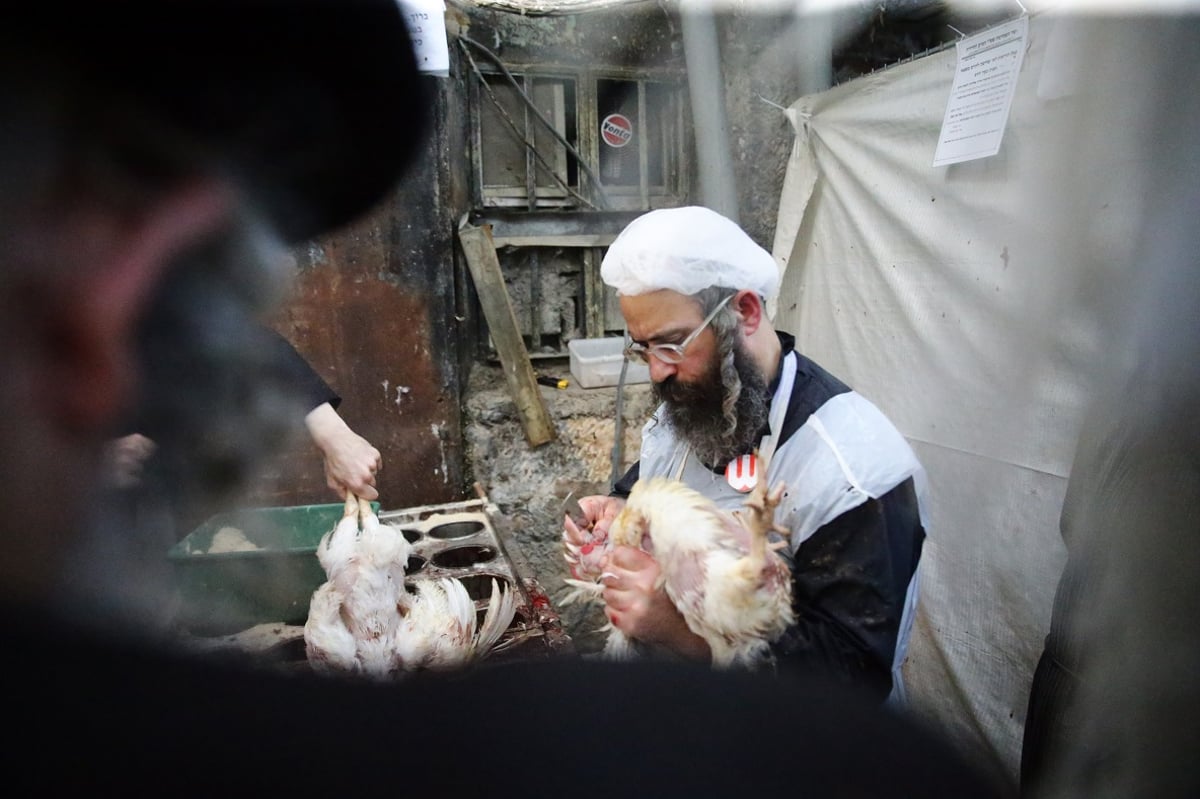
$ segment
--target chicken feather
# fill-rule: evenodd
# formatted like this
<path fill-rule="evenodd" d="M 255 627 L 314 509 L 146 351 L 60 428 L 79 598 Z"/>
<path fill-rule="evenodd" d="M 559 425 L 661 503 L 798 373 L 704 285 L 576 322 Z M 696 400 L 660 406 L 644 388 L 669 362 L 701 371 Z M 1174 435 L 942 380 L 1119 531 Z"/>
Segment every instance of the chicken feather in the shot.
<path fill-rule="evenodd" d="M 344 594 L 353 584 L 361 559 L 358 552 L 357 542 L 359 533 L 359 508 L 356 497 L 352 494 L 348 494 L 343 518 L 329 531 L 323 536 L 318 545 L 317 552 L 318 560 L 330 580 L 337 584 L 339 591 Z"/>
<path fill-rule="evenodd" d="M 609 528 L 606 550 L 623 545 L 638 547 L 654 556 L 660 567 L 659 584 L 692 631 L 709 643 L 714 667 L 722 668 L 737 665 L 753 667 L 770 657 L 769 644 L 794 622 L 789 568 L 769 539 L 770 532 L 780 531 L 772 517 L 784 490 L 782 483 L 768 493 L 763 478 L 746 500 L 744 511 L 730 513 L 720 510 L 711 500 L 677 480 L 655 477 L 636 482 L 626 503 Z M 610 625 L 604 654 L 617 660 L 635 654 L 638 644 Z M 599 596 L 604 587 L 598 575 L 592 580 L 569 578 L 575 596 Z"/>
<path fill-rule="evenodd" d="M 473 652 L 489 652 L 498 642 L 514 618 L 517 604 L 515 591 L 501 589 L 494 577 L 491 582 L 491 593 L 483 621 L 479 629 Z"/>
<path fill-rule="evenodd" d="M 403 622 L 397 641 L 397 647 L 402 661 L 409 670 L 457 666 L 466 661 L 469 647 L 475 636 L 476 614 L 474 604 L 461 582 L 451 578 L 422 581 L 415 588 L 415 597 Z"/>
<path fill-rule="evenodd" d="M 492 579 L 492 594 L 482 624 L 477 623 L 476 606 L 462 582 L 454 578 L 416 581 L 411 593 L 405 586 L 405 570 L 412 548 L 401 529 L 381 523 L 368 502 L 351 494 L 347 497 L 344 516 L 319 542 L 317 556 L 329 579 L 313 593 L 304 635 L 307 656 L 316 672 L 360 672 L 375 678 L 388 678 L 419 669 L 446 669 L 460 667 L 486 655 L 500 639 L 516 614 L 515 592 Z"/>
<path fill-rule="evenodd" d="M 482 624 L 478 624 L 475 605 L 462 582 L 454 578 L 422 581 L 416 588 L 416 596 L 397 636 L 397 644 L 403 666 L 408 670 L 459 668 L 483 656 L 493 648 L 510 624 L 516 612 L 515 593 L 503 587 L 493 578 L 491 582 L 492 593 Z"/>
<path fill-rule="evenodd" d="M 345 599 L 330 581 L 317 588 L 311 599 L 309 613 L 304 630 L 306 657 L 314 670 L 324 673 L 355 671 L 359 670 L 357 655 L 357 642 L 341 618 L 341 607 Z"/>

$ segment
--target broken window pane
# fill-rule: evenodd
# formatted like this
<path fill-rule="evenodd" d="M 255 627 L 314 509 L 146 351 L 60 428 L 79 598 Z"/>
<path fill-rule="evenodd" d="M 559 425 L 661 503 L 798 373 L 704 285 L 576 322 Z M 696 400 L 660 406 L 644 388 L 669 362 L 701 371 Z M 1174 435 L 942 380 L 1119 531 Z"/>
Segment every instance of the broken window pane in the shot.
<path fill-rule="evenodd" d="M 566 78 L 515 75 L 516 79 L 532 104 L 526 102 L 505 76 L 487 75 L 487 90 L 480 96 L 479 129 L 482 193 L 485 205 L 563 205 L 578 186 L 578 169 L 562 140 L 575 144 L 576 130 L 575 82 Z"/>
<path fill-rule="evenodd" d="M 524 139 L 524 105 L 514 88 L 501 76 L 487 76 L 490 93 L 485 93 L 480 103 L 481 138 L 484 154 L 482 161 L 483 185 L 485 192 L 490 189 L 520 187 L 523 191 L 526 181 L 526 161 Z"/>

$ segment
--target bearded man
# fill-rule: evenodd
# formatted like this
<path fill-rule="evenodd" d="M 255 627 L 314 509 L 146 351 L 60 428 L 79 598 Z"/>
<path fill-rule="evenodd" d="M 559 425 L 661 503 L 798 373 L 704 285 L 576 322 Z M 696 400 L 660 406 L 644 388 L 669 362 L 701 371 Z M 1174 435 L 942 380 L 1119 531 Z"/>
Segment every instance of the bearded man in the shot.
<path fill-rule="evenodd" d="M 765 314 L 765 302 L 778 290 L 779 272 L 774 259 L 733 222 L 704 207 L 655 210 L 636 218 L 611 245 L 602 263 L 602 279 L 617 290 L 629 337 L 626 356 L 647 362 L 658 407 L 643 429 L 639 460 L 607 496 L 584 497 L 580 504 L 588 517 L 583 529 L 567 518 L 563 538 L 577 546 L 601 541 L 637 479 L 660 475 L 677 478 L 729 511 L 739 509 L 765 464 L 769 486 L 787 485 L 774 519 L 789 531 L 784 554 L 791 567 L 796 623 L 770 645 L 778 669 L 815 672 L 857 685 L 876 698 L 903 702 L 902 666 L 916 604 L 919 564 L 925 533 L 921 504 L 926 474 L 903 436 L 873 404 L 795 349 L 793 336 L 775 330 Z M 651 555 L 633 547 L 615 547 L 603 564 L 605 613 L 616 629 L 650 649 L 706 661 L 709 646 L 689 629 L 656 580 L 660 569 Z"/>

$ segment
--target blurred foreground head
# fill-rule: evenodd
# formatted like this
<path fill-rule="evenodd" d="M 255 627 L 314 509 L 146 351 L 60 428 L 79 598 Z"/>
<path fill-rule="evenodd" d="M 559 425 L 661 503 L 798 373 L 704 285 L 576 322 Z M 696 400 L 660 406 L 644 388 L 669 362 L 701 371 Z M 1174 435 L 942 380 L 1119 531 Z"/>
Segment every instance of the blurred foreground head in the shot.
<path fill-rule="evenodd" d="M 351 222 L 384 198 L 414 157 L 425 133 L 425 92 L 403 19 L 395 0 L 80 2 L 69 0 L 8 13 L 0 35 L 0 368 L 0 402 L 9 416 L 0 428 L 1 594 L 6 600 L 40 601 L 57 579 L 92 511 L 101 443 L 123 432 L 135 409 L 186 472 L 174 475 L 183 493 L 225 497 L 256 461 L 280 443 L 295 401 L 255 347 L 257 322 L 288 290 L 288 247 Z"/>

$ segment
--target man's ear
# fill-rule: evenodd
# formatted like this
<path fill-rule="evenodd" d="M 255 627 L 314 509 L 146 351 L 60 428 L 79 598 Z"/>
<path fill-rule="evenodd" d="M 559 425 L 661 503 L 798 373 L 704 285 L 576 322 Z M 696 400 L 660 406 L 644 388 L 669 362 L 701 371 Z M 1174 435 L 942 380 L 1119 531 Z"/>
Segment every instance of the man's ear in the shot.
<path fill-rule="evenodd" d="M 134 214 L 96 207 L 81 211 L 66 224 L 68 256 L 74 268 L 62 278 L 61 295 L 48 301 L 59 311 L 47 315 L 53 367 L 47 373 L 57 375 L 41 392 L 43 401 L 50 402 L 63 426 L 80 432 L 107 428 L 129 402 L 137 375 L 132 337 L 153 291 L 173 258 L 220 229 L 232 206 L 232 196 L 224 186 L 212 180 L 189 183 L 161 195 Z"/>
<path fill-rule="evenodd" d="M 741 325 L 746 336 L 752 335 L 759 327 L 762 321 L 764 312 L 763 302 L 757 293 L 751 290 L 743 290 L 735 294 L 731 304 L 741 317 Z"/>

